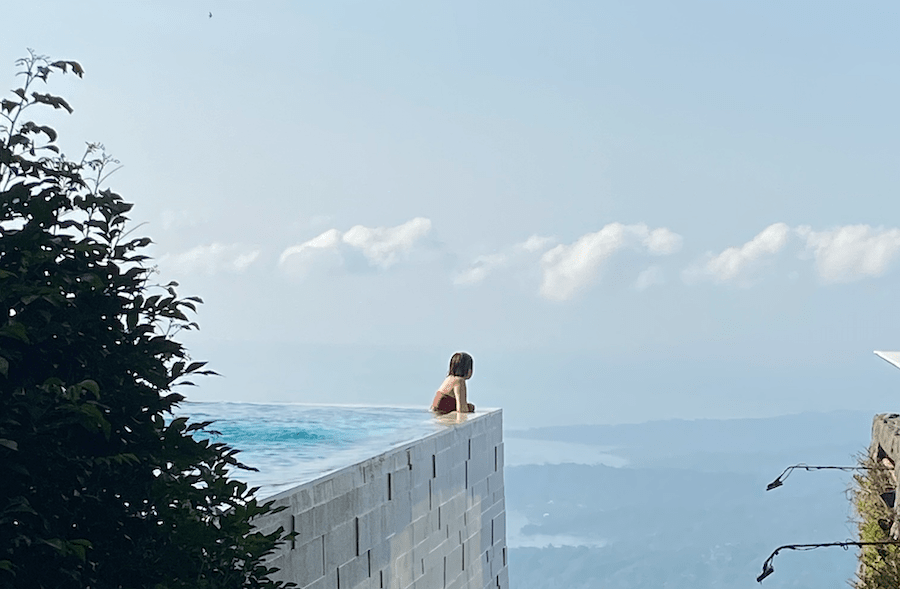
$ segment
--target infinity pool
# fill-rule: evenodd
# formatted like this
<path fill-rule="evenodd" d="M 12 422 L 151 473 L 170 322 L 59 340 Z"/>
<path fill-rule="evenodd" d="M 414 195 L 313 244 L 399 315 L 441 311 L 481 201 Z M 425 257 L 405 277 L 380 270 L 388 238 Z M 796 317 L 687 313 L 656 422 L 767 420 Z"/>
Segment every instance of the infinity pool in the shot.
<path fill-rule="evenodd" d="M 424 408 L 410 408 L 291 404 L 268 404 L 221 402 L 184 402 L 177 409 L 176 416 L 187 416 L 191 422 L 215 420 L 211 428 L 222 433 L 211 437 L 242 451 L 237 457 L 245 464 L 257 468 L 260 472 L 233 470 L 232 476 L 259 488 L 258 497 L 267 497 L 335 470 L 377 455 L 391 448 L 445 428 L 434 415 Z"/>

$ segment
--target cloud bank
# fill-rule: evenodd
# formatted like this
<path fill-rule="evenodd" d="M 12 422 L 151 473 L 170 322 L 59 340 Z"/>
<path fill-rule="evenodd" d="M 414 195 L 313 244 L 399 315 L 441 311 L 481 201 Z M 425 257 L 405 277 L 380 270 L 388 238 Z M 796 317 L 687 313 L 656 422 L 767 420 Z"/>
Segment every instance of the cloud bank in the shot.
<path fill-rule="evenodd" d="M 261 252 L 259 248 L 237 244 L 212 243 L 208 245 L 200 245 L 182 253 L 171 255 L 166 255 L 160 258 L 159 264 L 163 266 L 170 266 L 179 273 L 213 275 L 223 272 L 234 273 L 241 273 L 245 271 L 256 262 Z"/>
<path fill-rule="evenodd" d="M 796 229 L 796 233 L 805 240 L 806 250 L 814 256 L 817 273 L 822 281 L 828 283 L 846 283 L 869 277 L 876 277 L 884 274 L 900 252 L 900 229 L 875 229 L 867 225 L 847 225 L 830 230 L 817 232 L 806 226 L 801 226 Z"/>
<path fill-rule="evenodd" d="M 786 275 L 796 277 L 802 261 L 814 258 L 816 275 L 823 284 L 844 283 L 884 275 L 900 256 L 900 228 L 874 228 L 867 225 L 848 225 L 817 232 L 804 225 L 792 227 L 781 221 L 768 226 L 743 244 L 728 247 L 718 252 L 709 252 L 680 272 L 686 285 L 706 282 L 750 288 L 787 263 L 795 264 Z M 535 235 L 495 253 L 476 257 L 468 268 L 456 274 L 452 280 L 459 286 L 477 285 L 491 275 L 502 271 L 527 270 L 537 263 L 540 273 L 539 295 L 547 300 L 569 301 L 599 280 L 605 266 L 614 256 L 626 250 L 650 257 L 669 256 L 682 250 L 683 237 L 665 227 L 652 229 L 642 223 L 630 225 L 611 223 L 597 231 L 583 235 L 570 244 L 558 243 L 552 238 Z M 680 270 L 654 262 L 637 274 L 632 287 L 639 292 L 665 283 L 666 273 Z"/>
<path fill-rule="evenodd" d="M 815 231 L 805 224 L 791 229 L 786 223 L 773 223 L 741 246 L 732 246 L 717 254 L 707 253 L 704 259 L 683 270 L 683 279 L 688 284 L 708 280 L 718 283 L 728 283 L 747 288 L 762 280 L 764 269 L 773 265 L 779 257 L 790 251 L 794 259 L 803 260 L 812 257 L 815 261 L 815 273 L 823 283 L 845 283 L 883 275 L 900 254 L 900 229 L 874 228 L 868 225 L 848 225 L 822 231 Z"/>
<path fill-rule="evenodd" d="M 783 223 L 776 223 L 767 227 L 749 241 L 740 246 L 729 247 L 717 255 L 707 254 L 706 260 L 685 270 L 683 274 L 685 281 L 689 283 L 705 279 L 710 279 L 719 283 L 731 282 L 746 287 L 754 283 L 757 270 L 771 261 L 787 244 L 791 233 L 790 227 Z"/>
<path fill-rule="evenodd" d="M 545 252 L 541 258 L 542 280 L 539 291 L 542 296 L 551 300 L 563 301 L 570 299 L 596 280 L 601 268 L 615 253 L 627 248 L 636 251 L 652 255 L 669 255 L 680 250 L 683 241 L 682 237 L 666 228 L 650 229 L 644 224 L 624 225 L 620 223 L 611 223 L 594 233 L 585 234 L 570 245 L 560 244 Z"/>
<path fill-rule="evenodd" d="M 521 266 L 533 262 L 537 254 L 547 249 L 554 242 L 553 238 L 536 235 L 532 235 L 523 242 L 517 243 L 497 253 L 479 256 L 475 258 L 469 268 L 455 275 L 453 281 L 455 285 L 473 285 L 482 281 L 488 276 L 501 270 Z"/>
<path fill-rule="evenodd" d="M 568 243 L 559 243 L 555 238 L 536 234 L 492 253 L 475 257 L 470 264 L 450 277 L 457 287 L 474 287 L 495 274 L 516 275 L 535 282 L 538 295 L 552 301 L 569 301 L 600 280 L 609 261 L 626 250 L 633 255 L 621 259 L 634 273 L 632 287 L 640 292 L 666 283 L 666 276 L 680 272 L 685 284 L 705 282 L 748 288 L 779 272 L 796 278 L 810 265 L 821 284 L 837 284 L 884 276 L 900 257 L 900 229 L 856 224 L 816 230 L 805 224 L 793 227 L 779 221 L 768 226 L 746 242 L 703 255 L 687 267 L 673 267 L 674 260 L 662 260 L 682 250 L 684 238 L 666 227 L 650 228 L 645 224 L 609 223 L 596 232 L 587 233 Z M 424 239 L 432 232 L 432 221 L 418 216 L 393 227 L 354 226 L 343 232 L 334 227 L 304 242 L 285 248 L 278 259 L 278 268 L 290 276 L 304 276 L 314 271 L 354 268 L 354 263 L 384 271 L 404 262 L 417 253 L 420 261 Z M 160 257 L 159 263 L 181 274 L 241 274 L 260 261 L 260 247 L 216 242 Z"/>
<path fill-rule="evenodd" d="M 292 274 L 304 274 L 316 267 L 341 265 L 343 261 L 342 251 L 357 251 L 362 254 L 371 266 L 385 270 L 406 259 L 419 241 L 431 231 L 431 222 L 428 218 L 416 217 L 400 225 L 392 227 L 369 227 L 357 225 L 342 233 L 336 229 L 329 229 L 316 237 L 300 244 L 286 248 L 279 257 L 279 266 L 285 271 Z"/>

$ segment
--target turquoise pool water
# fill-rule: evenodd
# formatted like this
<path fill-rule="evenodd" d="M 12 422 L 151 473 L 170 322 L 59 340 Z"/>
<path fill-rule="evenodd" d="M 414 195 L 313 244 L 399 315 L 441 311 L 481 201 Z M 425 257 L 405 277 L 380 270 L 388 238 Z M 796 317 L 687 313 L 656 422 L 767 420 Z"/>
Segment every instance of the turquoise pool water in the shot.
<path fill-rule="evenodd" d="M 188 416 L 191 422 L 215 420 L 210 429 L 220 431 L 222 436 L 211 436 L 217 441 L 222 441 L 242 451 L 238 457 L 243 463 L 258 468 L 259 472 L 234 470 L 231 475 L 261 489 L 257 496 L 266 497 L 383 452 L 393 447 L 437 431 L 444 426 L 425 408 L 414 408 L 241 403 L 227 402 L 184 402 L 176 412 L 176 416 Z"/>

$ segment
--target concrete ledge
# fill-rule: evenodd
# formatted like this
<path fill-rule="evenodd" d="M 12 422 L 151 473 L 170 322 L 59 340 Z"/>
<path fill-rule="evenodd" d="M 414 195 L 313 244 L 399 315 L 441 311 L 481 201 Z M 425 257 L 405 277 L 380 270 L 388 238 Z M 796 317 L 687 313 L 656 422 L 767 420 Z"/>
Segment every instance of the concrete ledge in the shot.
<path fill-rule="evenodd" d="M 502 410 L 496 409 L 476 413 L 436 417 L 444 426 L 439 431 L 391 448 L 382 453 L 273 496 L 276 505 L 288 507 L 283 512 L 257 519 L 256 528 L 270 532 L 280 526 L 298 533 L 294 542 L 289 542 L 267 560 L 281 570 L 273 578 L 295 582 L 302 588 L 333 589 L 434 589 L 453 587 L 464 589 L 507 589 L 505 502 L 503 490 Z"/>

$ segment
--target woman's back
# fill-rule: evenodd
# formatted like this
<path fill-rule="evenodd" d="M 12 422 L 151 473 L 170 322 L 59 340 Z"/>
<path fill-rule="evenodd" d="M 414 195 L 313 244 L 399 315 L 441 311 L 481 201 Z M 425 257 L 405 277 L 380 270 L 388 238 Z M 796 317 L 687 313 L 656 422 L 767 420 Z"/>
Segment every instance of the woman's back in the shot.
<path fill-rule="evenodd" d="M 444 380 L 436 392 L 431 406 L 431 410 L 441 414 L 457 411 L 461 412 L 474 411 L 474 406 L 467 402 L 466 378 L 460 376 L 448 375 Z"/>

